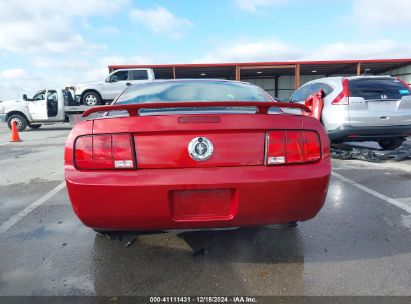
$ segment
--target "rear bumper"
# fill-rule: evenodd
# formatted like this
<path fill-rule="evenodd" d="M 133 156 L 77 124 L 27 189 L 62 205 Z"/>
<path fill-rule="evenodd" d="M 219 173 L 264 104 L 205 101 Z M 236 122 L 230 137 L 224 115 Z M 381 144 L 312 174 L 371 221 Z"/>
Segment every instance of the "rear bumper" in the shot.
<path fill-rule="evenodd" d="M 151 169 L 116 172 L 112 171 L 79 171 L 68 165 L 65 170 L 67 186 L 74 211 L 84 224 L 95 229 L 110 230 L 152 230 L 250 226 L 291 222 L 308 220 L 316 215 L 324 204 L 327 192 L 331 167 L 329 158 L 313 164 L 271 167 L 259 166 L 206 168 L 166 169 Z M 181 190 L 206 190 L 209 189 L 230 189 L 232 194 L 231 201 L 232 206 L 230 216 L 221 218 L 214 217 L 178 219 L 173 213 L 173 192 Z"/>
<path fill-rule="evenodd" d="M 0 123 L 6 123 L 6 120 L 7 114 L 3 113 L 5 114 L 1 113 L 3 114 L 0 114 Z"/>
<path fill-rule="evenodd" d="M 331 141 L 360 141 L 375 140 L 379 138 L 390 137 L 406 137 L 411 135 L 411 125 L 401 126 L 387 126 L 365 127 L 357 127 L 355 128 L 347 125 L 343 125 L 336 129 L 331 131 L 327 131 L 327 135 L 328 135 Z"/>

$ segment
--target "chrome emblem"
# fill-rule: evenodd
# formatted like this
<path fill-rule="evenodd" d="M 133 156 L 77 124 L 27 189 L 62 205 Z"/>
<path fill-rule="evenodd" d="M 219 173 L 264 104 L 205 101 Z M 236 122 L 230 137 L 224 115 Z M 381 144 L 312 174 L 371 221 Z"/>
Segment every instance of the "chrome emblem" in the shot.
<path fill-rule="evenodd" d="M 193 160 L 202 161 L 208 160 L 212 155 L 214 149 L 213 145 L 210 140 L 205 137 L 197 137 L 193 139 L 189 143 L 188 147 L 188 151 L 190 156 Z"/>

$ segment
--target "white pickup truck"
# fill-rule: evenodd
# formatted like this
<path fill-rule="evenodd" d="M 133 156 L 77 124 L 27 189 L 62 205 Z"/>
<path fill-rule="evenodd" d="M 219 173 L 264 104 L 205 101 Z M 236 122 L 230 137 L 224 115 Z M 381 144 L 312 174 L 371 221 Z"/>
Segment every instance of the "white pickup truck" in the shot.
<path fill-rule="evenodd" d="M 79 84 L 74 87 L 76 101 L 80 104 L 89 106 L 93 106 L 106 103 L 115 99 L 128 86 L 135 84 L 151 81 L 155 80 L 154 71 L 150 68 L 131 68 L 129 69 L 117 69 L 112 72 L 103 80 L 94 81 Z"/>
<path fill-rule="evenodd" d="M 25 94 L 21 100 L 11 100 L 0 102 L 0 122 L 7 122 L 10 129 L 13 120 L 15 121 L 19 131 L 23 131 L 28 126 L 34 129 L 40 128 L 42 124 L 48 124 L 66 122 L 77 118 L 78 114 L 82 114 L 90 106 L 100 105 L 113 100 L 125 90 L 128 86 L 154 80 L 154 73 L 152 69 L 148 68 L 135 68 L 130 69 L 119 69 L 114 71 L 104 80 L 97 81 L 80 84 L 73 88 L 74 94 L 68 89 L 45 89 L 38 92 L 29 100 Z"/>
<path fill-rule="evenodd" d="M 23 131 L 28 126 L 31 128 L 36 129 L 40 128 L 42 124 L 48 124 L 65 122 L 69 122 L 71 115 L 84 113 L 83 112 L 90 107 L 84 106 L 78 106 L 73 97 L 72 92 L 66 89 L 45 89 L 38 92 L 29 100 L 25 94 L 21 100 L 11 100 L 0 102 L 0 121 L 8 124 L 9 128 L 11 128 L 12 121 L 15 121 L 19 131 Z"/>

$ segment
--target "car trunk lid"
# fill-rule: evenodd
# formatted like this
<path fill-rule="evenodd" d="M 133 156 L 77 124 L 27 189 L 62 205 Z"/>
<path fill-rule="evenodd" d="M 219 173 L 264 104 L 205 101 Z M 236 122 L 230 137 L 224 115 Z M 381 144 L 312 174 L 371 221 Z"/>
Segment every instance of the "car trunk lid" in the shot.
<path fill-rule="evenodd" d="M 138 164 L 138 168 L 180 168 L 203 167 L 236 166 L 263 165 L 264 159 L 265 130 L 229 130 L 231 129 L 219 130 L 195 131 L 189 129 L 171 134 L 168 132 L 152 134 L 135 133 L 134 138 Z"/>
<path fill-rule="evenodd" d="M 116 117 L 109 119 L 98 119 L 94 121 L 93 134 L 105 134 L 109 129 L 111 133 L 127 133 L 132 134 L 133 142 L 135 148 L 137 164 L 137 169 L 158 168 L 190 168 L 207 167 L 252 166 L 264 165 L 266 132 L 270 130 L 289 130 L 300 129 L 302 125 L 302 116 L 282 114 L 269 114 L 265 115 L 251 114 L 206 115 L 199 114 L 195 115 L 168 115 L 158 116 Z M 203 161 L 200 156 L 208 152 L 213 148 L 212 154 Z M 206 147 L 204 152 L 204 146 L 200 143 L 210 142 Z M 192 155 L 193 150 L 197 155 Z"/>
<path fill-rule="evenodd" d="M 240 166 L 253 166 L 264 165 L 267 133 L 272 130 L 297 130 L 301 132 L 303 121 L 303 115 L 290 115 L 280 111 L 278 107 L 282 103 L 272 102 L 253 103 L 247 102 L 236 102 L 235 106 L 247 106 L 254 111 L 234 110 L 230 107 L 234 106 L 232 102 L 212 103 L 213 106 L 219 106 L 225 108 L 224 113 L 220 113 L 215 109 L 208 111 L 203 110 L 211 105 L 204 102 L 198 103 L 185 104 L 181 109 L 170 111 L 172 105 L 168 104 L 166 114 L 155 111 L 150 114 L 145 111 L 143 115 L 140 110 L 164 108 L 164 104 L 129 105 L 101 107 L 87 111 L 83 116 L 107 110 L 111 112 L 121 110 L 129 113 L 125 116 L 115 115 L 100 119 L 95 119 L 93 123 L 93 134 L 97 135 L 109 133 L 114 134 L 126 133 L 131 135 L 136 156 L 136 169 L 219 167 Z M 186 105 L 190 108 L 197 107 L 195 115 L 183 110 Z M 285 104 L 283 105 L 306 110 L 305 105 Z"/>

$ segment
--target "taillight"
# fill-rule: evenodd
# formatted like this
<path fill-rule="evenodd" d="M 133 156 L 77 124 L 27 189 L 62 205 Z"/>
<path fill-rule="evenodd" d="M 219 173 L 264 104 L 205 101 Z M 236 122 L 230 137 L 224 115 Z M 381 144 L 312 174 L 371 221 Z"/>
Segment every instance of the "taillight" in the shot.
<path fill-rule="evenodd" d="M 348 105 L 349 103 L 349 94 L 350 96 L 348 80 L 344 78 L 342 81 L 342 86 L 343 88 L 339 95 L 330 103 L 333 105 Z"/>
<path fill-rule="evenodd" d="M 411 90 L 411 86 L 409 85 L 403 80 L 397 77 L 395 78 L 404 85 L 407 89 Z"/>
<path fill-rule="evenodd" d="M 266 135 L 266 154 L 265 165 L 276 165 L 298 163 L 304 163 L 318 161 L 321 157 L 321 149 L 320 140 L 317 133 L 313 131 L 300 130 L 298 131 L 289 130 L 285 131 L 269 131 Z"/>
<path fill-rule="evenodd" d="M 90 135 L 78 137 L 75 142 L 74 151 L 74 160 L 75 166 L 79 169 L 131 169 L 135 168 L 131 136 L 128 134 L 110 134 L 106 135 Z"/>

